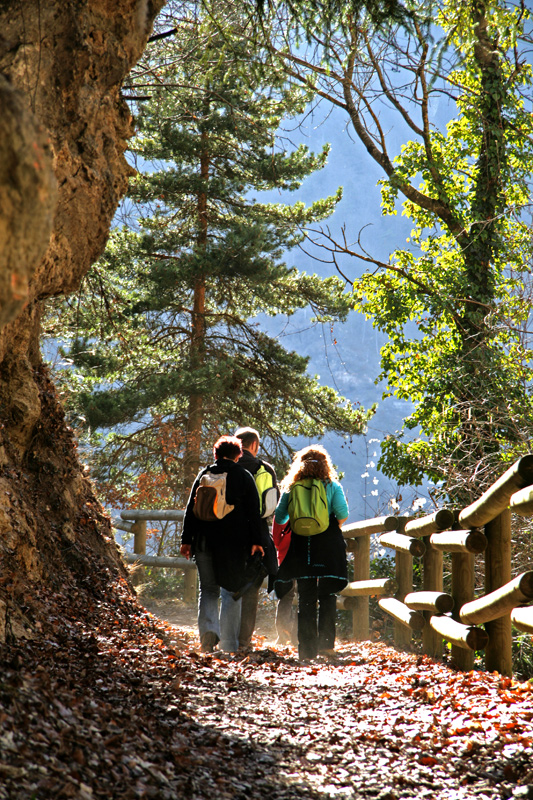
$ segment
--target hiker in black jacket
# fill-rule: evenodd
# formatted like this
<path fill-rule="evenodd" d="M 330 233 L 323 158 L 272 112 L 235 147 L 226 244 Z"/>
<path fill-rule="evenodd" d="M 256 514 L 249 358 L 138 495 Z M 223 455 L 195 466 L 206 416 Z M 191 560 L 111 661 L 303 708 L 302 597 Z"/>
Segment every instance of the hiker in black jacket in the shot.
<path fill-rule="evenodd" d="M 219 439 L 214 446 L 215 463 L 200 471 L 192 488 L 187 505 L 183 526 L 180 552 L 187 558 L 193 557 L 197 564 L 200 586 L 198 612 L 198 625 L 202 649 L 210 653 L 219 641 L 222 651 L 237 652 L 241 612 L 241 600 L 234 601 L 232 594 L 242 588 L 245 578 L 245 568 L 249 557 L 257 552 L 264 554 L 261 544 L 261 519 L 259 511 L 259 499 L 254 479 L 238 462 L 242 453 L 241 441 L 235 437 L 225 436 Z M 206 472 L 218 475 L 226 474 L 225 501 L 234 508 L 222 518 L 211 521 L 200 520 L 194 513 L 195 499 L 202 477 Z"/>
<path fill-rule="evenodd" d="M 272 476 L 273 486 L 277 488 L 277 480 L 274 468 L 267 462 L 259 458 L 260 438 L 259 434 L 255 429 L 248 427 L 241 427 L 236 431 L 235 435 L 242 443 L 243 452 L 238 464 L 255 476 L 262 464 Z M 260 589 L 264 579 L 264 574 L 260 574 L 247 590 L 242 598 L 241 621 L 239 637 L 239 646 L 242 651 L 250 648 L 253 633 L 255 628 Z M 277 555 L 270 531 L 273 518 L 261 518 L 261 544 L 265 553 L 263 561 L 266 573 L 273 578 L 277 572 Z"/>

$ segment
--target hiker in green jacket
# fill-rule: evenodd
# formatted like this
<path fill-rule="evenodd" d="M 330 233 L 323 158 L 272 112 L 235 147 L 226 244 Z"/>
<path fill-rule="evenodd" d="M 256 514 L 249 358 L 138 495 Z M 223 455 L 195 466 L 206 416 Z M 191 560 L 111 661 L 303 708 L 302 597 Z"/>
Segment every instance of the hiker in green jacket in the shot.
<path fill-rule="evenodd" d="M 330 654 L 334 649 L 336 621 L 336 594 L 347 585 L 346 545 L 340 527 L 347 519 L 349 511 L 344 492 L 326 450 L 320 445 L 311 445 L 297 452 L 287 475 L 281 483 L 282 494 L 275 513 L 275 521 L 282 525 L 290 520 L 292 533 L 288 552 L 280 566 L 275 583 L 276 593 L 279 599 L 290 589 L 293 579 L 297 579 L 298 591 L 298 638 L 299 656 L 301 660 L 313 659 L 319 654 Z M 305 514 L 311 519 L 303 519 L 305 500 L 298 508 L 297 495 L 307 489 L 312 490 L 316 499 L 310 500 Z M 319 518 L 318 503 L 326 505 L 326 513 Z"/>

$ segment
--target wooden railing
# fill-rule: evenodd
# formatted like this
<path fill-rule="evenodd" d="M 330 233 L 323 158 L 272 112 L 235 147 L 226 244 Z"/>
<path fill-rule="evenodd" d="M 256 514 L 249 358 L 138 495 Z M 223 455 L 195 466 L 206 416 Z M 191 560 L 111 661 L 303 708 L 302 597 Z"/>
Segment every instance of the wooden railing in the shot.
<path fill-rule="evenodd" d="M 134 535 L 133 553 L 125 553 L 124 557 L 127 563 L 160 568 L 175 568 L 184 572 L 185 585 L 184 590 L 184 601 L 189 602 L 194 602 L 196 598 L 197 586 L 197 572 L 195 563 L 182 557 L 146 555 L 147 529 L 147 523 L 154 521 L 164 521 L 179 522 L 183 521 L 184 511 L 179 509 L 161 510 L 146 510 L 134 509 L 121 512 L 121 521 L 114 520 L 113 524 L 116 529 L 128 532 Z"/>
<path fill-rule="evenodd" d="M 423 652 L 438 657 L 442 655 L 442 638 L 451 643 L 452 659 L 457 668 L 468 670 L 473 667 L 475 651 L 485 650 L 486 669 L 512 675 L 512 623 L 520 630 L 533 633 L 533 607 L 523 607 L 533 599 L 533 571 L 525 572 L 513 579 L 511 573 L 511 510 L 524 516 L 533 516 L 533 454 L 519 460 L 475 502 L 460 511 L 443 509 L 421 518 L 382 517 L 343 527 L 343 532 L 354 555 L 355 569 L 354 581 L 342 592 L 352 597 L 367 587 L 369 595 L 379 595 L 379 607 L 394 618 L 394 640 L 399 647 L 408 646 L 413 631 L 422 631 Z M 372 533 L 378 533 L 381 544 L 394 550 L 396 579 L 394 589 L 376 584 L 375 591 L 368 581 L 370 573 L 369 543 Z M 368 598 L 357 599 L 353 612 L 354 639 L 366 639 L 369 635 Z M 484 554 L 485 592 L 482 597 L 474 598 L 475 557 Z M 443 555 L 451 552 L 451 592 L 443 594 Z M 414 592 L 412 574 L 413 557 L 420 559 L 423 584 L 422 590 Z"/>
<path fill-rule="evenodd" d="M 442 639 L 450 643 L 453 663 L 460 669 L 469 670 L 473 668 L 475 651 L 485 651 L 486 669 L 512 675 L 512 624 L 521 631 L 533 633 L 533 606 L 525 607 L 533 598 L 533 571 L 525 572 L 513 579 L 511 573 L 511 510 L 523 516 L 533 516 L 533 453 L 518 460 L 476 501 L 463 510 L 441 509 L 428 516 L 413 518 L 386 516 L 344 525 L 342 531 L 354 560 L 353 579 L 340 594 L 337 607 L 353 612 L 353 640 L 367 640 L 370 633 L 369 598 L 377 595 L 380 608 L 394 619 L 394 642 L 399 647 L 409 647 L 413 631 L 421 631 L 423 652 L 434 657 L 442 656 Z M 146 556 L 146 522 L 160 520 L 181 522 L 184 512 L 180 510 L 154 511 L 122 511 L 121 518 L 127 521 L 114 526 L 134 533 L 134 553 L 126 556 L 128 562 L 149 566 L 172 567 L 185 570 L 185 600 L 195 600 L 197 579 L 195 563 L 179 557 Z M 380 544 L 395 551 L 395 578 L 370 579 L 370 538 L 378 533 Z M 475 558 L 484 555 L 485 591 L 483 596 L 475 598 Z M 443 553 L 451 553 L 451 593 L 443 592 Z M 413 557 L 420 560 L 423 585 L 421 591 L 413 591 Z"/>

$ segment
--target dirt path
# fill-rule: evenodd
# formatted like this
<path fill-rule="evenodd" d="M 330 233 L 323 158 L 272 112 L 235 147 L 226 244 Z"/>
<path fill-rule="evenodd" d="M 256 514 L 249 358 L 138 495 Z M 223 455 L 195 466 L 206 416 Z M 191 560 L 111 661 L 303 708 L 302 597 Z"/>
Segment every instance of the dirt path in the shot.
<path fill-rule="evenodd" d="M 196 606 L 189 605 L 180 600 L 160 600 L 143 598 L 141 601 L 147 610 L 161 619 L 181 629 L 194 639 L 197 635 L 197 613 Z M 270 645 L 275 643 L 277 636 L 275 626 L 275 602 L 267 598 L 260 601 L 258 606 L 257 621 L 254 640 L 256 646 Z"/>
<path fill-rule="evenodd" d="M 245 658 L 199 654 L 193 676 L 183 685 L 180 706 L 194 725 L 195 752 L 203 766 L 190 782 L 191 798 L 217 797 L 223 800 L 327 798 L 394 800 L 411 797 L 451 800 L 533 797 L 533 693 L 529 686 L 484 673 L 459 674 L 424 657 L 398 652 L 384 645 L 339 643 L 337 658 L 307 666 L 299 664 L 294 647 L 276 648 L 272 643 L 275 633 L 268 614 L 261 612 L 255 653 Z M 177 626 L 177 635 L 197 647 L 195 620 L 186 608 L 158 606 L 157 613 Z"/>
<path fill-rule="evenodd" d="M 125 591 L 92 604 L 90 623 L 68 615 L 69 605 L 56 609 L 56 628 L 41 639 L 0 646 L 0 800 L 311 800 L 397 800 L 416 797 L 433 800 L 517 800 L 533 796 L 533 687 L 488 673 L 456 673 L 432 660 L 373 643 L 340 643 L 335 660 L 303 665 L 297 661 L 295 648 L 279 648 L 258 637 L 255 652 L 246 656 L 201 653 L 191 609 L 166 608 L 166 617 L 183 617 L 179 626 L 163 622 L 137 605 Z"/>

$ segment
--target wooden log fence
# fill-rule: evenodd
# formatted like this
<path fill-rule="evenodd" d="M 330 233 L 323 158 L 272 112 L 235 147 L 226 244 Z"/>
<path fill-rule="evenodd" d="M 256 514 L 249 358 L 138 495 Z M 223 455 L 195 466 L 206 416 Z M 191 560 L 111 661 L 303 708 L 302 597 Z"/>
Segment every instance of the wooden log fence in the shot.
<path fill-rule="evenodd" d="M 354 523 L 343 528 L 344 535 L 350 542 L 348 549 L 361 557 L 362 548 L 354 549 L 352 539 L 359 541 L 378 533 L 380 544 L 395 551 L 396 586 L 383 584 L 378 592 L 370 579 L 370 562 L 357 565 L 357 577 L 343 592 L 356 597 L 358 584 L 362 591 L 373 586 L 372 594 L 379 596 L 378 606 L 393 619 L 395 644 L 402 647 L 409 644 L 413 631 L 421 631 L 424 653 L 438 657 L 442 655 L 443 640 L 451 644 L 452 662 L 460 669 L 468 670 L 473 667 L 475 651 L 485 651 L 486 668 L 510 675 L 512 671 L 512 625 L 522 631 L 533 633 L 533 606 L 527 606 L 533 599 L 533 570 L 511 578 L 511 511 L 527 517 L 533 516 L 533 454 L 528 454 L 511 466 L 478 500 L 463 510 L 441 509 L 429 515 L 410 519 L 385 517 Z M 485 556 L 485 594 L 475 598 L 475 556 Z M 451 594 L 443 593 L 443 553 L 451 554 L 452 571 Z M 423 591 L 412 592 L 412 557 L 420 559 L 423 579 Z M 369 624 L 360 617 L 364 609 L 358 606 L 353 611 L 358 615 L 357 632 L 354 623 L 354 638 L 367 638 Z"/>
<path fill-rule="evenodd" d="M 352 612 L 352 635 L 354 640 L 369 639 L 369 597 L 377 597 L 379 607 L 393 619 L 395 643 L 401 647 L 409 646 L 413 631 L 421 632 L 423 652 L 434 657 L 442 656 L 443 640 L 451 645 L 452 661 L 458 668 L 468 670 L 473 667 L 475 651 L 485 651 L 486 668 L 508 675 L 512 674 L 511 637 L 512 624 L 521 631 L 533 634 L 533 606 L 527 606 L 533 599 L 533 570 L 511 578 L 511 511 L 526 517 L 533 516 L 533 454 L 528 454 L 511 466 L 478 500 L 463 510 L 440 509 L 429 515 L 416 518 L 385 516 L 343 525 L 342 530 L 349 552 L 353 553 L 353 579 L 339 595 L 336 607 Z M 146 556 L 146 524 L 150 521 L 163 520 L 182 521 L 184 512 L 180 510 L 128 510 L 121 513 L 122 521 L 114 523 L 116 528 L 134 533 L 134 553 L 126 556 L 129 563 L 186 570 L 186 599 L 191 600 L 196 596 L 196 568 L 194 563 L 179 557 Z M 381 545 L 395 551 L 395 579 L 370 579 L 370 539 L 377 534 Z M 485 556 L 485 595 L 474 598 L 474 568 L 476 556 Z M 443 553 L 451 554 L 452 569 L 451 594 L 443 592 Z M 422 591 L 413 591 L 413 557 L 420 560 L 423 583 Z"/>
<path fill-rule="evenodd" d="M 193 562 L 181 557 L 146 555 L 147 523 L 155 521 L 168 521 L 177 523 L 183 521 L 184 513 L 182 509 L 155 510 L 133 509 L 122 511 L 120 520 L 113 520 L 113 525 L 116 529 L 132 533 L 134 537 L 133 553 L 125 553 L 124 557 L 126 562 L 133 565 L 176 569 L 184 572 L 184 601 L 189 602 L 195 602 L 197 591 L 197 573 L 196 566 Z"/>

